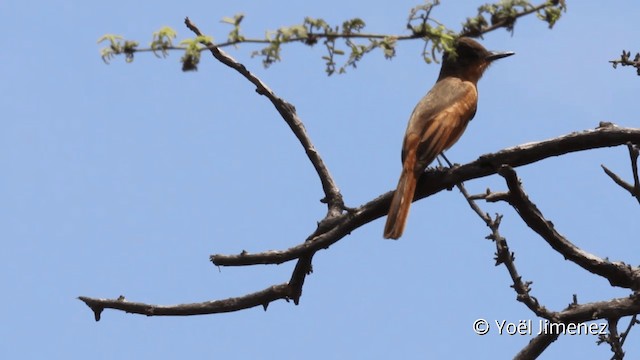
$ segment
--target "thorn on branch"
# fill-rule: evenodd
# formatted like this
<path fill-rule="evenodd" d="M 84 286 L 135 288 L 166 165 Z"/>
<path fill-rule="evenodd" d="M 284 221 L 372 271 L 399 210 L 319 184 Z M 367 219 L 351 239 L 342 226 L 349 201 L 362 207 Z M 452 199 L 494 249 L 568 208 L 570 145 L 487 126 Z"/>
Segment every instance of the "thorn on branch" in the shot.
<path fill-rule="evenodd" d="M 596 129 L 609 128 L 616 127 L 617 125 L 611 122 L 605 121 L 600 121 L 598 127 L 597 125 Z"/>
<path fill-rule="evenodd" d="M 572 301 L 568 306 L 567 308 L 570 309 L 574 308 L 579 305 L 578 303 L 578 299 L 577 294 L 573 294 L 572 297 Z"/>
<path fill-rule="evenodd" d="M 90 298 L 82 296 L 81 295 L 78 299 L 84 302 L 94 313 L 94 318 L 96 322 L 100 321 L 101 317 L 101 314 L 104 309 L 104 307 L 98 303 L 97 303 Z M 121 294 L 117 301 L 120 301 L 120 297 L 122 297 L 122 295 Z"/>

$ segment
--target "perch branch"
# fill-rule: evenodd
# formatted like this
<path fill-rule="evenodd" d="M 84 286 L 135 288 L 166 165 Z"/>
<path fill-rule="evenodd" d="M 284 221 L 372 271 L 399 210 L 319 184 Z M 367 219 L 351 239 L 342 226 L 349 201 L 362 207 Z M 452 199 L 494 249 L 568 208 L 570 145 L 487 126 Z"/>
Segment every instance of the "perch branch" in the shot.
<path fill-rule="evenodd" d="M 448 169 L 431 170 L 424 173 L 418 182 L 414 201 L 421 199 L 446 189 L 450 189 L 458 183 L 495 174 L 500 165 L 505 164 L 514 167 L 526 165 L 548 158 L 585 150 L 623 145 L 629 142 L 640 142 L 640 129 L 611 126 L 577 132 L 551 139 L 522 145 L 505 149 L 498 152 L 484 155 L 469 163 Z M 393 192 L 390 191 L 365 204 L 333 219 L 330 229 L 318 235 L 311 235 L 308 241 L 285 250 L 271 251 L 256 253 L 243 252 L 235 255 L 215 254 L 209 258 L 217 266 L 239 266 L 259 264 L 278 264 L 296 259 L 303 255 L 327 248 L 362 225 L 386 215 Z"/>
<path fill-rule="evenodd" d="M 640 129 L 613 127 L 601 127 L 596 129 L 570 134 L 552 139 L 505 149 L 496 153 L 481 156 L 475 161 L 450 169 L 434 170 L 426 172 L 421 178 L 418 185 L 416 200 L 452 187 L 458 182 L 487 176 L 496 173 L 499 164 L 507 164 L 512 167 L 526 165 L 546 158 L 589 149 L 617 146 L 631 142 L 640 143 Z M 333 219 L 333 223 L 326 229 L 319 228 L 306 242 L 285 251 L 259 254 L 221 255 L 211 256 L 214 264 L 232 266 L 258 264 L 273 264 L 307 256 L 321 249 L 328 247 L 359 227 L 386 214 L 392 194 L 389 192 L 353 210 Z M 187 314 L 183 309 L 191 309 L 191 315 L 232 311 L 259 305 L 263 305 L 278 299 L 294 299 L 302 292 L 295 293 L 294 285 L 301 289 L 305 274 L 302 270 L 311 271 L 310 267 L 300 266 L 300 274 L 294 273 L 289 284 L 276 285 L 265 290 L 244 296 L 225 300 L 183 305 L 156 307 L 152 305 L 126 302 L 115 300 L 80 297 L 98 316 L 103 309 L 110 308 L 146 315 L 172 315 Z M 596 303 L 593 308 L 582 305 L 565 311 L 557 316 L 560 321 L 575 321 L 581 319 L 585 321 L 613 316 L 629 316 L 640 312 L 640 302 L 635 298 L 617 300 L 615 304 L 621 307 L 608 306 L 609 303 Z M 237 307 L 239 302 L 245 304 L 245 307 Z"/>
<path fill-rule="evenodd" d="M 346 212 L 342 197 L 336 184 L 312 143 L 293 106 L 278 96 L 244 66 L 225 53 L 209 41 L 201 40 L 216 59 L 235 70 L 257 87 L 255 91 L 269 99 L 299 140 L 320 178 L 325 196 L 323 200 L 329 205 L 327 215 L 304 243 L 283 251 L 273 251 L 256 254 L 242 253 L 234 256 L 214 255 L 210 259 L 217 265 L 225 266 L 260 264 L 274 264 L 296 259 L 298 262 L 288 283 L 274 286 L 261 291 L 240 297 L 208 302 L 170 306 L 162 306 L 131 302 L 121 299 L 100 299 L 80 297 L 94 312 L 98 321 L 104 308 L 112 308 L 130 312 L 148 315 L 193 315 L 235 311 L 261 305 L 266 308 L 270 302 L 280 299 L 299 301 L 306 275 L 312 271 L 311 260 L 316 251 L 328 247 L 359 227 L 386 214 L 392 193 L 387 193 L 360 207 Z M 480 157 L 475 161 L 454 169 L 431 171 L 424 174 L 419 181 L 416 194 L 417 200 L 451 187 L 457 183 L 494 174 L 499 165 L 522 166 L 552 156 L 558 156 L 566 153 L 601 147 L 616 146 L 628 142 L 640 143 L 640 130 L 611 127 L 602 127 L 597 129 L 536 143 L 523 145 Z M 203 34 L 187 17 L 185 25 L 199 37 Z"/>

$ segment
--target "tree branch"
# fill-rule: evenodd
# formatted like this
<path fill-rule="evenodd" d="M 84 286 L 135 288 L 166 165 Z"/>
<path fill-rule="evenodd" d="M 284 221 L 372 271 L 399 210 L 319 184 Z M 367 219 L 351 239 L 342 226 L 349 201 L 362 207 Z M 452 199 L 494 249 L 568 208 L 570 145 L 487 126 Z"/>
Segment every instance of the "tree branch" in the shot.
<path fill-rule="evenodd" d="M 631 163 L 632 172 L 634 180 L 634 185 L 629 184 L 616 174 L 603 165 L 601 166 L 606 174 L 617 184 L 621 187 L 629 192 L 640 204 L 640 181 L 638 171 L 638 158 L 640 151 L 637 145 L 630 144 L 629 142 L 628 146 Z"/>
<path fill-rule="evenodd" d="M 513 282 L 511 286 L 517 293 L 517 300 L 523 303 L 534 313 L 538 316 L 553 321 L 557 321 L 554 314 L 548 311 L 545 307 L 540 305 L 539 301 L 534 297 L 530 295 L 531 287 L 530 289 L 531 282 L 524 282 L 518 272 L 514 262 L 516 256 L 509 249 L 506 238 L 501 235 L 499 231 L 499 227 L 502 219 L 502 215 L 496 215 L 495 219 L 491 218 L 488 213 L 483 212 L 466 190 L 462 182 L 456 185 L 463 195 L 471 207 L 485 223 L 487 227 L 491 230 L 491 234 L 485 238 L 494 241 L 496 248 L 495 261 L 496 266 L 504 264 Z"/>
<path fill-rule="evenodd" d="M 597 129 L 574 133 L 548 140 L 509 148 L 496 153 L 484 155 L 473 162 L 450 169 L 434 170 L 427 171 L 419 181 L 416 200 L 452 187 L 459 182 L 490 175 L 496 173 L 497 164 L 507 164 L 511 166 L 523 166 L 550 157 L 583 150 L 622 145 L 628 142 L 640 143 L 640 129 L 613 127 L 602 127 Z M 328 247 L 359 227 L 386 214 L 393 193 L 389 192 L 361 206 L 320 225 L 316 231 L 304 243 L 283 251 L 250 254 L 245 251 L 239 255 L 212 255 L 211 260 L 214 264 L 222 266 L 234 266 L 260 264 L 276 264 L 307 256 Z M 237 303 L 242 299 L 249 299 L 245 306 L 249 307 L 265 304 L 275 299 L 299 297 L 304 278 L 311 267 L 301 263 L 296 269 L 289 284 L 275 285 L 278 291 L 266 290 L 241 297 L 228 299 Z M 155 305 L 117 302 L 114 300 L 80 297 L 93 309 L 113 308 L 140 314 L 149 314 L 147 308 L 156 309 Z M 237 310 L 227 306 L 221 306 L 219 302 L 206 302 L 192 305 L 189 309 L 200 309 L 193 314 L 224 312 Z M 161 312 L 154 311 L 153 315 L 177 315 L 175 307 L 157 307 Z M 284 291 L 282 287 L 295 285 L 296 292 L 289 288 Z M 214 307 L 203 311 L 202 304 L 207 304 Z M 259 300 L 253 296 L 263 296 Z M 87 299 L 94 302 L 86 302 Z"/>
<path fill-rule="evenodd" d="M 104 299 L 81 296 L 77 298 L 82 301 L 93 310 L 96 322 L 100 320 L 103 309 L 114 309 L 124 311 L 128 313 L 139 314 L 150 316 L 182 316 L 199 315 L 232 312 L 250 308 L 258 306 L 262 306 L 266 310 L 269 303 L 279 299 L 283 299 L 288 300 L 290 298 L 291 290 L 288 284 L 273 285 L 261 291 L 260 291 L 243 296 L 213 301 L 168 306 L 147 304 L 136 302 L 128 302 L 122 295 L 117 299 Z"/>
<path fill-rule="evenodd" d="M 529 199 L 522 188 L 515 172 L 509 165 L 503 165 L 498 173 L 505 178 L 511 195 L 509 201 L 526 224 L 543 238 L 550 246 L 561 254 L 567 259 L 575 263 L 591 273 L 599 275 L 607 279 L 612 285 L 636 290 L 640 288 L 640 268 L 630 266 L 622 262 L 610 262 L 585 251 L 576 246 L 556 231 L 552 223 L 545 218 L 537 207 Z"/>
<path fill-rule="evenodd" d="M 635 325 L 640 324 L 640 321 L 637 320 L 638 314 L 634 314 L 631 318 L 628 325 L 626 329 L 620 336 L 620 346 L 622 347 L 624 344 L 631 330 Z"/>
<path fill-rule="evenodd" d="M 431 169 L 424 173 L 418 182 L 414 202 L 443 190 L 452 188 L 458 183 L 495 174 L 500 165 L 504 164 L 514 167 L 526 165 L 548 158 L 585 150 L 623 145 L 629 142 L 640 143 L 640 129 L 609 126 L 570 134 L 547 140 L 525 144 L 482 156 L 467 164 L 448 169 Z M 375 199 L 333 219 L 330 227 L 325 231 L 316 232 L 309 237 L 309 241 L 284 250 L 250 253 L 245 251 L 236 255 L 215 254 L 209 258 L 217 266 L 239 266 L 259 264 L 278 264 L 298 258 L 303 255 L 327 248 L 362 225 L 386 215 L 393 193 L 391 191 L 379 196 Z"/>
<path fill-rule="evenodd" d="M 609 61 L 612 65 L 615 70 L 618 65 L 627 66 L 631 66 L 637 69 L 637 74 L 640 76 L 640 53 L 636 53 L 633 60 L 631 58 L 631 52 L 623 50 L 621 55 L 619 59 Z"/>
<path fill-rule="evenodd" d="M 543 10 L 547 11 L 544 17 L 540 16 L 540 18 L 548 22 L 551 29 L 559 17 L 560 11 L 566 10 L 566 6 L 563 1 L 547 1 L 534 7 L 527 2 L 524 4 L 515 5 L 517 2 L 507 2 L 497 3 L 493 5 L 486 4 L 478 8 L 478 17 L 467 19 L 460 36 L 478 37 L 500 28 L 504 28 L 512 32 L 517 19 L 534 13 L 538 13 Z M 491 17 L 491 25 L 488 24 L 482 13 L 488 13 Z M 525 8 L 525 10 L 519 12 L 515 10 L 516 5 Z"/>
<path fill-rule="evenodd" d="M 298 305 L 306 275 L 312 272 L 312 259 L 315 252 L 328 247 L 359 227 L 386 214 L 392 193 L 388 192 L 356 209 L 346 209 L 337 186 L 324 163 L 312 144 L 293 106 L 278 96 L 244 66 L 225 53 L 204 36 L 187 17 L 185 25 L 197 35 L 197 41 L 205 45 L 216 59 L 235 70 L 257 87 L 256 91 L 269 99 L 299 140 L 320 178 L 328 207 L 327 215 L 304 243 L 283 251 L 273 251 L 251 255 L 244 251 L 240 254 L 231 256 L 214 255 L 210 258 L 214 264 L 222 266 L 233 266 L 259 264 L 274 264 L 299 259 L 288 283 L 278 285 L 244 296 L 215 301 L 171 306 L 161 306 L 127 301 L 122 297 L 114 300 L 79 297 L 93 310 L 97 321 L 104 308 L 110 308 L 151 316 L 194 315 L 236 311 L 261 305 L 266 309 L 269 303 L 278 299 L 293 300 Z M 426 171 L 418 183 L 415 200 L 423 198 L 464 181 L 495 174 L 500 165 L 520 166 L 535 162 L 551 156 L 601 147 L 616 146 L 628 142 L 640 143 L 640 130 L 620 128 L 612 126 L 568 135 L 554 139 L 503 150 L 497 153 L 485 155 L 468 164 L 451 169 Z M 545 317 L 554 318 L 555 313 L 550 313 L 538 304 L 536 299 L 529 296 L 528 284 L 522 282 L 513 264 L 513 258 L 497 230 L 499 218 L 494 221 L 489 218 L 495 228 L 498 250 L 496 261 L 512 264 L 508 267 L 521 301 L 525 302 L 533 311 Z M 134 51 L 131 44 L 128 52 Z"/>
<path fill-rule="evenodd" d="M 514 360 L 526 360 L 535 359 L 539 357 L 548 347 L 552 343 L 558 339 L 559 334 L 553 333 L 541 333 L 531 340 L 514 358 Z"/>
<path fill-rule="evenodd" d="M 578 323 L 602 319 L 617 318 L 634 315 L 640 313 L 640 294 L 634 293 L 627 297 L 621 298 L 616 298 L 606 301 L 595 302 L 579 305 L 572 306 L 558 314 L 559 321 L 565 323 Z"/>
<path fill-rule="evenodd" d="M 578 305 L 575 294 L 573 303 L 564 311 L 559 313 L 549 311 L 538 303 L 537 299 L 530 296 L 530 283 L 523 283 L 515 267 L 513 254 L 509 250 L 505 239 L 500 235 L 498 228 L 502 217 L 498 214 L 494 220 L 477 206 L 475 199 L 484 199 L 491 202 L 498 201 L 507 201 L 514 207 L 528 225 L 549 242 L 538 229 L 541 223 L 546 224 L 545 231 L 554 231 L 550 222 L 543 218 L 536 206 L 529 201 L 521 186 L 514 170 L 507 166 L 502 166 L 497 172 L 507 180 L 510 193 L 493 193 L 488 190 L 482 195 L 470 196 L 461 182 L 457 186 L 471 207 L 493 232 L 487 238 L 496 242 L 496 265 L 503 263 L 507 268 L 513 282 L 512 286 L 518 294 L 517 300 L 526 304 L 528 308 L 538 316 L 545 318 L 554 323 L 562 323 L 566 324 L 577 323 L 593 320 L 593 318 L 579 318 L 574 311 L 582 311 L 582 315 L 587 311 L 593 310 L 593 316 L 601 314 L 600 306 L 616 305 L 620 299 L 615 299 L 609 302 L 596 304 Z M 637 322 L 635 313 L 627 329 L 622 335 L 618 334 L 617 327 L 618 321 L 621 315 L 617 315 L 603 316 L 608 321 L 609 329 L 608 335 L 600 334 L 600 341 L 609 343 L 614 354 L 612 359 L 623 359 L 624 352 L 622 347 L 631 328 Z M 557 339 L 560 333 L 550 333 L 544 332 L 537 336 L 514 357 L 514 359 L 535 359 L 544 352 L 549 345 Z M 554 239 L 550 243 L 552 247 L 569 259 L 579 264 L 591 260 L 596 257 L 575 247 L 565 239 Z M 618 264 L 613 271 L 598 269 L 596 265 L 595 273 L 604 273 L 612 284 L 619 282 L 617 278 L 618 272 L 622 272 L 622 281 L 635 285 L 640 269 Z M 634 158 L 637 148 L 628 143 L 632 164 L 636 164 L 637 154 Z M 635 293 L 630 297 L 637 306 L 640 297 Z M 528 219 L 539 213 L 539 221 L 533 223 Z M 562 243 L 556 246 L 552 243 Z M 563 251 L 566 247 L 570 251 Z"/>
<path fill-rule="evenodd" d="M 203 43 L 217 60 L 240 73 L 246 79 L 256 86 L 256 92 L 267 97 L 285 121 L 303 147 L 307 156 L 311 162 L 321 181 L 323 190 L 325 194 L 324 202 L 328 203 L 329 212 L 333 215 L 341 212 L 344 206 L 343 200 L 339 190 L 328 169 L 312 143 L 303 124 L 297 114 L 294 106 L 276 95 L 267 85 L 254 75 L 244 66 L 209 41 L 203 41 Z M 198 36 L 202 36 L 201 32 L 187 17 L 185 20 L 185 25 Z"/>
<path fill-rule="evenodd" d="M 244 18 L 243 14 L 238 14 L 232 18 L 224 18 L 222 22 L 232 25 L 227 41 L 216 44 L 218 48 L 246 43 L 267 45 L 263 48 L 253 52 L 251 56 L 261 56 L 265 67 L 281 60 L 281 45 L 291 43 L 302 43 L 311 47 L 321 40 L 327 49 L 327 55 L 323 56 L 328 74 L 343 73 L 349 67 L 354 67 L 367 54 L 376 49 L 381 49 L 386 59 L 393 58 L 396 53 L 396 44 L 400 41 L 420 39 L 424 41 L 423 57 L 426 62 L 438 61 L 437 54 L 450 49 L 455 38 L 461 36 L 477 37 L 500 28 L 512 32 L 517 19 L 535 13 L 539 19 L 545 22 L 552 28 L 566 9 L 565 0 L 547 0 L 536 6 L 531 5 L 528 0 L 508 1 L 498 1 L 494 4 L 485 4 L 479 7 L 477 16 L 467 19 L 460 34 L 455 32 L 430 16 L 432 9 L 441 3 L 437 0 L 429 1 L 412 9 L 406 26 L 412 34 L 394 34 L 362 33 L 366 23 L 361 19 L 355 18 L 344 21 L 341 25 L 330 25 L 325 20 L 306 17 L 302 23 L 286 27 L 281 27 L 275 31 L 267 34 L 264 39 L 248 38 L 241 34 L 240 25 Z M 124 55 L 127 62 L 133 61 L 136 52 L 151 52 L 164 57 L 172 50 L 186 51 L 182 59 L 184 71 L 196 70 L 201 51 L 206 50 L 196 45 L 204 39 L 214 41 L 200 34 L 197 38 L 184 40 L 179 46 L 172 45 L 177 32 L 167 26 L 154 33 L 150 48 L 138 48 L 139 41 L 124 40 L 121 36 L 110 34 L 104 35 L 98 42 L 107 42 L 108 46 L 101 49 L 102 58 L 107 64 L 115 55 Z M 337 70 L 336 57 L 350 53 L 344 63 Z M 337 39 L 344 40 L 344 47 L 336 46 Z"/>
<path fill-rule="evenodd" d="M 610 344 L 611 350 L 613 354 L 612 360 L 623 360 L 624 356 L 624 352 L 622 348 L 622 345 L 620 341 L 620 337 L 618 333 L 618 329 L 617 329 L 619 318 L 609 318 L 608 323 L 609 333 L 607 342 Z"/>
<path fill-rule="evenodd" d="M 211 52 L 216 59 L 235 70 L 256 86 L 256 91 L 269 99 L 293 132 L 305 150 L 308 157 L 315 169 L 320 179 L 325 196 L 321 201 L 327 204 L 328 208 L 327 214 L 318 227 L 319 230 L 325 224 L 341 214 L 345 208 L 343 198 L 336 184 L 324 162 L 312 143 L 302 123 L 297 114 L 294 106 L 278 96 L 244 66 L 228 55 L 211 42 L 207 40 L 202 42 Z M 302 288 L 306 277 L 312 270 L 312 257 L 316 250 L 298 257 L 298 262 L 293 272 L 287 288 L 286 296 L 293 298 L 295 304 L 298 305 L 302 292 Z M 198 36 L 202 36 L 201 32 L 187 17 L 184 24 Z"/>

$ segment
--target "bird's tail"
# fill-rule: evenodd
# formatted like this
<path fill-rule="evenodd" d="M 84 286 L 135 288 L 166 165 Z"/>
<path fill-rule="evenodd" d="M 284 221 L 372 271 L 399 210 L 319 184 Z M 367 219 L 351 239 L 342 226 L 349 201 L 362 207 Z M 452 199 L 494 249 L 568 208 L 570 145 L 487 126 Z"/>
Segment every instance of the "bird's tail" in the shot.
<path fill-rule="evenodd" d="M 414 195 L 417 179 L 416 175 L 412 167 L 404 166 L 395 192 L 391 203 L 384 231 L 384 238 L 389 239 L 397 239 L 402 235 L 406 222 L 408 214 Z"/>

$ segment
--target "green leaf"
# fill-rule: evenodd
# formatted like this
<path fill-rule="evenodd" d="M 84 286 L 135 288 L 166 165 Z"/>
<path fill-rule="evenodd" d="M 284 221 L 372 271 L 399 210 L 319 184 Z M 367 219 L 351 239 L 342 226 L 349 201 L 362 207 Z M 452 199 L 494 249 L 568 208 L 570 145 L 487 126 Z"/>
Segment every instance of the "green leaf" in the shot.
<path fill-rule="evenodd" d="M 221 21 L 221 22 L 233 25 L 235 24 L 235 20 L 232 18 L 227 17 L 223 17 Z"/>

